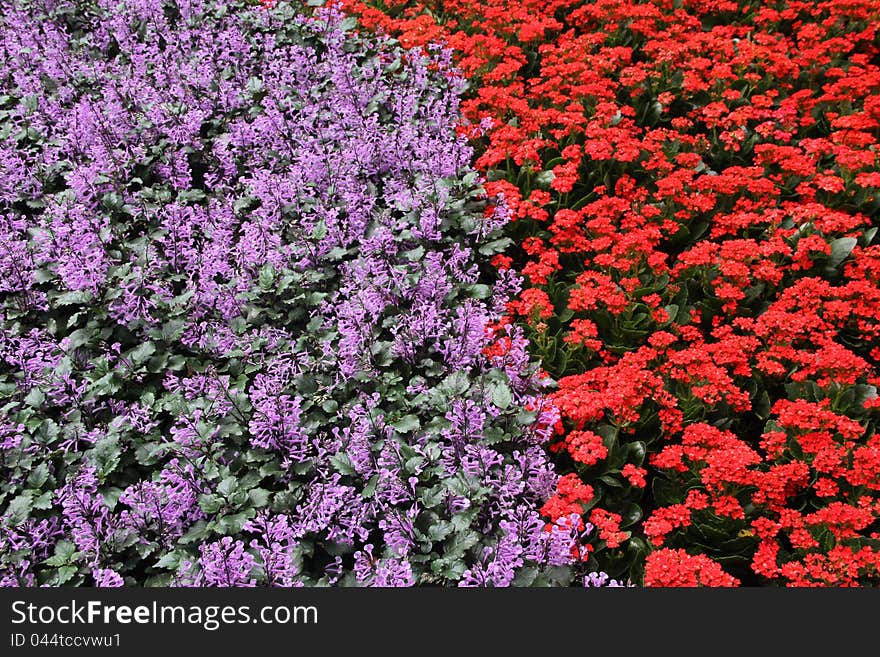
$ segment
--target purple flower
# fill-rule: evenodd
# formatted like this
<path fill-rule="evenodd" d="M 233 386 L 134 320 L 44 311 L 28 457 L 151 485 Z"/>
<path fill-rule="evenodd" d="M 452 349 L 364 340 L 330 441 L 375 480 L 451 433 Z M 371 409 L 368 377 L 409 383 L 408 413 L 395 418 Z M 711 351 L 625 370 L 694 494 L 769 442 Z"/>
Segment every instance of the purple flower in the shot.
<path fill-rule="evenodd" d="M 254 556 L 245 550 L 245 546 L 243 542 L 227 536 L 218 541 L 201 545 L 198 563 L 199 570 L 195 584 L 200 586 L 219 587 L 254 587 L 257 580 L 251 575 L 256 563 Z"/>
<path fill-rule="evenodd" d="M 354 572 L 358 582 L 363 586 L 388 588 L 393 587 L 410 587 L 416 582 L 410 565 L 406 560 L 394 557 L 384 558 L 375 557 L 373 553 L 375 547 L 371 544 L 366 544 L 363 549 L 355 554 Z"/>
<path fill-rule="evenodd" d="M 251 541 L 250 546 L 258 552 L 265 576 L 265 581 L 267 585 L 285 587 L 302 586 L 302 582 L 296 580 L 299 570 L 295 561 L 294 552 L 298 544 L 288 516 L 280 515 L 274 516 L 264 513 L 244 525 L 244 529 L 259 536 Z"/>
<path fill-rule="evenodd" d="M 584 576 L 583 586 L 588 587 L 623 587 L 628 585 L 620 581 L 610 578 L 608 574 L 604 572 L 591 572 Z"/>
<path fill-rule="evenodd" d="M 124 584 L 124 580 L 121 575 L 110 569 L 99 569 L 92 569 L 92 575 L 95 581 L 95 586 L 101 588 L 109 588 L 122 587 Z"/>
<path fill-rule="evenodd" d="M 104 540 L 109 536 L 114 520 L 103 498 L 98 492 L 98 483 L 95 467 L 84 465 L 76 475 L 70 478 L 64 487 L 59 490 L 58 496 L 61 504 L 65 531 L 69 534 L 78 550 L 84 553 L 92 563 L 97 563 Z"/>
<path fill-rule="evenodd" d="M 182 465 L 174 458 L 160 473 L 157 481 L 138 482 L 125 489 L 119 497 L 119 502 L 128 506 L 119 515 L 120 525 L 131 528 L 144 542 L 149 537 L 155 537 L 160 543 L 171 544 L 182 535 L 191 524 L 204 516 L 197 504 L 200 491 L 197 476 L 192 465 L 188 463 Z"/>

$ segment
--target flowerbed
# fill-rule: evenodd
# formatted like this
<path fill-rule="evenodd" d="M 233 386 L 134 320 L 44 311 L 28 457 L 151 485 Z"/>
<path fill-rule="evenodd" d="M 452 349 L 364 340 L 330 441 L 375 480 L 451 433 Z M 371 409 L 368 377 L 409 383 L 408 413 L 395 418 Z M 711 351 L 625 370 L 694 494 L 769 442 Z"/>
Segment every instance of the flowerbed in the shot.
<path fill-rule="evenodd" d="M 559 414 L 540 396 L 545 379 L 527 353 L 520 328 L 494 328 L 520 283 L 512 272 L 496 272 L 486 260 L 505 247 L 499 233 L 509 211 L 503 203 L 490 204 L 470 163 L 471 150 L 455 132 L 462 81 L 441 52 L 405 52 L 385 39 L 354 35 L 351 20 L 324 9 L 307 19 L 285 3 L 270 10 L 233 2 L 0 2 L 0 304 L 0 579 L 4 585 L 488 585 L 569 583 L 580 535 L 590 529 L 575 517 L 548 524 L 539 513 L 558 481 L 544 448 Z"/>
<path fill-rule="evenodd" d="M 880 133 L 879 5 L 871 0 L 809 2 L 556 0 L 373 2 L 343 0 L 342 5 L 371 27 L 393 34 L 407 47 L 443 41 L 470 82 L 464 113 L 489 192 L 502 194 L 515 220 L 506 230 L 517 244 L 493 260 L 499 271 L 520 270 L 529 284 L 508 307 L 509 320 L 525 328 L 534 353 L 559 386 L 550 398 L 562 413 L 563 428 L 550 447 L 564 476 L 543 511 L 552 519 L 579 513 L 599 529 L 590 538 L 583 566 L 649 585 L 875 585 L 880 583 L 880 445 L 877 438 L 880 282 L 878 137 Z"/>

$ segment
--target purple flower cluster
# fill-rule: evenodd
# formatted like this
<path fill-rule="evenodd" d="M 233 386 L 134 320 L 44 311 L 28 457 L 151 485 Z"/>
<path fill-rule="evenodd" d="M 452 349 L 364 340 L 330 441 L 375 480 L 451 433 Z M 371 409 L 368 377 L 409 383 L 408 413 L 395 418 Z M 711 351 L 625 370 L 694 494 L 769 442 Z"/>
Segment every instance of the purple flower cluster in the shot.
<path fill-rule="evenodd" d="M 405 52 L 389 40 L 355 35 L 348 20 L 326 9 L 306 18 L 285 2 L 271 9 L 213 0 L 46 0 L 40 3 L 0 0 L 0 504 L 0 578 L 5 585 L 182 585 L 211 586 L 567 584 L 579 536 L 564 523 L 548 527 L 538 511 L 557 481 L 543 448 L 558 414 L 541 396 L 543 384 L 520 332 L 494 327 L 519 282 L 485 265 L 498 246 L 507 208 L 486 198 L 470 165 L 471 152 L 456 132 L 462 83 L 442 50 Z"/>

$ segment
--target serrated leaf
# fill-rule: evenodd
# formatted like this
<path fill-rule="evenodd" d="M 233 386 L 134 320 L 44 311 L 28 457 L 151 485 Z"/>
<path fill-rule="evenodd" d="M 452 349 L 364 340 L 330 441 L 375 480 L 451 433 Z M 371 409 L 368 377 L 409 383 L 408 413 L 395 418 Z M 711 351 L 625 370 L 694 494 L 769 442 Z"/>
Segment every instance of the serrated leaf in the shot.
<path fill-rule="evenodd" d="M 247 495 L 251 505 L 255 508 L 260 508 L 266 506 L 269 502 L 271 493 L 269 491 L 262 488 L 253 488 L 248 491 Z"/>
<path fill-rule="evenodd" d="M 175 341 L 181 337 L 186 322 L 182 319 L 171 319 L 163 324 L 161 332 L 162 339 L 166 342 L 171 343 Z"/>
<path fill-rule="evenodd" d="M 421 260 L 425 253 L 425 249 L 421 246 L 416 247 L 416 248 L 403 252 L 403 256 L 408 260 L 413 262 Z"/>
<path fill-rule="evenodd" d="M 121 448 L 117 436 L 107 436 L 97 442 L 91 452 L 91 459 L 96 466 L 99 479 L 103 481 L 110 473 L 114 471 L 119 464 L 121 456 Z"/>
<path fill-rule="evenodd" d="M 54 303 L 59 306 L 63 306 L 77 304 L 85 304 L 90 302 L 93 298 L 91 292 L 80 290 L 66 292 L 59 295 L 54 299 Z"/>
<path fill-rule="evenodd" d="M 227 497 L 239 489 L 239 482 L 237 478 L 233 476 L 228 476 L 223 479 L 217 487 L 217 492 L 222 495 Z"/>
<path fill-rule="evenodd" d="M 410 433 L 418 430 L 421 425 L 419 419 L 415 415 L 409 414 L 402 417 L 398 420 L 390 425 L 393 428 L 400 433 Z"/>
<path fill-rule="evenodd" d="M 48 479 L 50 474 L 47 463 L 39 463 L 29 474 L 27 478 L 27 486 L 32 489 L 40 489 Z"/>
<path fill-rule="evenodd" d="M 525 566 L 527 567 L 520 568 L 511 584 L 515 587 L 530 587 L 535 581 L 538 574 L 538 569 L 532 566 Z"/>
<path fill-rule="evenodd" d="M 175 570 L 178 568 L 180 561 L 180 555 L 176 552 L 169 552 L 161 557 L 155 564 L 155 568 L 163 568 L 171 570 Z"/>
<path fill-rule="evenodd" d="M 69 349 L 75 349 L 83 345 L 88 343 L 91 339 L 94 332 L 92 329 L 77 329 L 68 335 L 66 339 L 68 343 Z"/>
<path fill-rule="evenodd" d="M 29 406 L 36 408 L 40 407 L 45 400 L 45 395 L 40 388 L 35 387 L 30 390 L 24 399 L 24 403 Z"/>
<path fill-rule="evenodd" d="M 254 517 L 256 513 L 252 508 L 235 514 L 223 516 L 217 519 L 216 524 L 217 528 L 223 533 L 227 535 L 232 535 L 241 532 L 243 527 L 246 522 Z"/>
<path fill-rule="evenodd" d="M 72 542 L 65 540 L 61 540 L 55 545 L 54 554 L 43 562 L 44 563 L 51 566 L 58 566 L 66 564 L 76 558 L 76 547 Z"/>
<path fill-rule="evenodd" d="M 55 495 L 53 491 L 47 491 L 33 499 L 32 505 L 34 509 L 43 510 L 47 510 L 52 508 Z"/>
<path fill-rule="evenodd" d="M 63 584 L 67 582 L 71 579 L 76 575 L 78 571 L 78 567 L 70 565 L 68 566 L 62 566 L 58 568 L 57 573 L 57 584 Z"/>
<path fill-rule="evenodd" d="M 260 270 L 258 277 L 258 285 L 265 290 L 269 290 L 273 286 L 276 276 L 275 270 L 271 263 L 266 263 Z"/>
<path fill-rule="evenodd" d="M 219 496 L 212 494 L 205 494 L 199 497 L 199 506 L 206 514 L 211 515 L 216 513 L 224 506 L 224 500 Z"/>
<path fill-rule="evenodd" d="M 492 401 L 494 405 L 500 409 L 505 410 L 510 406 L 513 400 L 512 392 L 510 388 L 506 383 L 501 382 L 497 382 L 493 385 L 492 396 Z"/>
<path fill-rule="evenodd" d="M 504 251 L 513 244 L 513 240 L 507 237 L 496 239 L 484 244 L 478 248 L 478 252 L 482 255 L 487 256 L 495 255 Z"/>
<path fill-rule="evenodd" d="M 454 528 L 451 522 L 445 521 L 441 521 L 439 522 L 432 523 L 428 530 L 428 536 L 433 542 L 438 542 L 443 540 L 453 532 Z"/>
<path fill-rule="evenodd" d="M 356 471 L 352 462 L 348 455 L 342 452 L 340 452 L 331 457 L 330 456 L 330 461 L 334 468 L 340 473 L 344 475 L 354 475 Z"/>
<path fill-rule="evenodd" d="M 11 500 L 6 511 L 5 515 L 11 522 L 14 527 L 24 522 L 29 517 L 33 501 L 33 497 L 31 491 L 26 491 Z"/>
<path fill-rule="evenodd" d="M 149 341 L 140 344 L 126 354 L 126 358 L 135 365 L 139 365 L 147 361 L 154 353 L 156 349 L 155 344 Z"/>
<path fill-rule="evenodd" d="M 492 293 L 492 289 L 488 285 L 482 284 L 477 284 L 470 286 L 470 292 L 473 297 L 479 299 L 486 299 L 490 297 Z"/>
<path fill-rule="evenodd" d="M 372 497 L 375 491 L 378 481 L 378 475 L 374 475 L 367 483 L 361 493 L 363 498 L 368 499 Z"/>
<path fill-rule="evenodd" d="M 467 375 L 464 372 L 458 371 L 447 376 L 442 385 L 448 392 L 449 396 L 454 397 L 462 395 L 470 388 L 471 383 Z"/>

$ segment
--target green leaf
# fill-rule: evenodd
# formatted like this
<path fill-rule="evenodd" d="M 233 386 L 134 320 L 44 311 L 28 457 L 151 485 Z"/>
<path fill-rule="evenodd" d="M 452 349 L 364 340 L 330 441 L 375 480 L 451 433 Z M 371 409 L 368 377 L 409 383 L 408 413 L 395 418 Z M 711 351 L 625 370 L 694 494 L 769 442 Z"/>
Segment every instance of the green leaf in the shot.
<path fill-rule="evenodd" d="M 45 395 L 40 388 L 35 387 L 30 390 L 24 399 L 24 403 L 29 406 L 36 408 L 41 406 L 45 400 Z"/>
<path fill-rule="evenodd" d="M 760 395 L 757 396 L 752 405 L 752 410 L 759 419 L 766 420 L 769 418 L 771 410 L 771 401 L 768 393 L 766 390 L 762 390 Z"/>
<path fill-rule="evenodd" d="M 441 385 L 444 390 L 450 397 L 454 397 L 462 395 L 470 388 L 471 383 L 466 373 L 458 371 L 448 375 Z"/>
<path fill-rule="evenodd" d="M 516 587 L 527 587 L 532 585 L 536 580 L 538 573 L 538 569 L 532 566 L 528 566 L 520 569 L 511 584 Z"/>
<path fill-rule="evenodd" d="M 205 494 L 199 497 L 199 506 L 206 514 L 211 515 L 216 513 L 224 506 L 224 500 L 219 496 L 212 494 Z"/>
<path fill-rule="evenodd" d="M 75 349 L 89 342 L 93 335 L 94 331 L 90 329 L 78 329 L 69 334 L 67 338 L 69 349 Z"/>
<path fill-rule="evenodd" d="M 255 487 L 264 478 L 259 473 L 252 471 L 248 471 L 238 479 L 238 489 L 243 490 L 249 490 Z"/>
<path fill-rule="evenodd" d="M 33 277 L 36 283 L 44 283 L 49 281 L 55 278 L 55 273 L 47 269 L 38 269 L 33 272 Z"/>
<path fill-rule="evenodd" d="M 63 306 L 77 304 L 85 304 L 90 302 L 94 298 L 90 292 L 81 290 L 76 290 L 63 293 L 57 296 L 54 301 L 56 305 Z"/>
<path fill-rule="evenodd" d="M 490 256 L 504 251 L 513 244 L 513 240 L 507 237 L 503 237 L 491 241 L 479 247 L 478 251 L 481 255 Z"/>
<path fill-rule="evenodd" d="M 415 262 L 416 261 L 421 260 L 425 253 L 425 249 L 421 246 L 416 247 L 416 248 L 403 252 L 403 256 L 407 258 L 407 260 Z"/>
<path fill-rule="evenodd" d="M 72 542 L 65 540 L 61 540 L 56 544 L 53 556 L 45 560 L 44 563 L 51 566 L 59 566 L 64 565 L 74 560 L 77 554 L 76 547 Z"/>
<path fill-rule="evenodd" d="M 646 444 L 642 441 L 636 441 L 627 444 L 626 451 L 628 455 L 626 461 L 634 464 L 640 467 L 643 463 L 647 452 Z"/>
<path fill-rule="evenodd" d="M 538 173 L 534 176 L 534 181 L 537 187 L 546 188 L 552 183 L 556 176 L 553 171 L 548 169 L 549 170 L 543 170 Z"/>
<path fill-rule="evenodd" d="M 367 483 L 363 489 L 361 494 L 363 498 L 367 499 L 372 498 L 376 488 L 378 481 L 378 475 L 374 475 Z"/>
<path fill-rule="evenodd" d="M 182 319 L 170 319 L 162 325 L 161 336 L 164 341 L 168 343 L 172 343 L 181 337 L 186 322 Z"/>
<path fill-rule="evenodd" d="M 179 540 L 180 544 L 186 544 L 196 542 L 201 542 L 207 538 L 210 533 L 207 523 L 203 520 L 198 521 L 187 530 Z"/>
<path fill-rule="evenodd" d="M 469 287 L 469 290 L 472 297 L 479 299 L 486 299 L 490 297 L 492 293 L 492 289 L 488 285 L 482 284 L 474 284 Z"/>
<path fill-rule="evenodd" d="M 176 552 L 169 552 L 161 557 L 156 563 L 154 567 L 172 570 L 176 570 L 179 566 L 181 555 Z"/>
<path fill-rule="evenodd" d="M 270 290 L 274 283 L 276 275 L 274 267 L 271 263 L 266 263 L 260 270 L 258 278 L 258 283 L 261 288 L 265 290 Z"/>
<path fill-rule="evenodd" d="M 69 565 L 59 567 L 57 571 L 57 584 L 64 584 L 76 575 L 78 571 L 78 567 L 76 566 Z"/>
<path fill-rule="evenodd" d="M 32 489 L 40 489 L 48 479 L 50 475 L 48 464 L 44 462 L 36 466 L 29 474 L 27 478 L 27 486 Z"/>
<path fill-rule="evenodd" d="M 398 420 L 390 425 L 393 428 L 399 433 L 408 433 L 416 431 L 420 428 L 420 420 L 414 415 L 408 414 Z"/>
<path fill-rule="evenodd" d="M 602 437 L 604 446 L 608 449 L 609 454 L 615 450 L 617 444 L 618 430 L 614 427 L 603 423 L 596 428 L 595 433 Z"/>
<path fill-rule="evenodd" d="M 537 412 L 533 411 L 520 410 L 517 414 L 514 420 L 518 425 L 523 426 L 532 426 L 535 422 L 537 418 Z"/>
<path fill-rule="evenodd" d="M 252 508 L 241 512 L 220 517 L 215 524 L 224 534 L 231 535 L 241 532 L 245 523 L 257 514 Z"/>
<path fill-rule="evenodd" d="M 370 348 L 370 351 L 373 356 L 373 363 L 379 367 L 387 367 L 393 360 L 393 343 L 389 341 L 384 341 L 380 340 L 373 343 Z"/>
<path fill-rule="evenodd" d="M 670 304 L 665 306 L 664 305 L 664 309 L 667 313 L 669 317 L 669 322 L 675 322 L 677 317 L 679 313 L 679 306 L 676 304 Z"/>
<path fill-rule="evenodd" d="M 299 393 L 306 396 L 314 394 L 318 388 L 318 384 L 316 379 L 314 376 L 307 374 L 303 374 L 296 378 L 294 382 Z"/>
<path fill-rule="evenodd" d="M 437 542 L 442 541 L 454 531 L 454 527 L 452 523 L 447 521 L 441 521 L 439 522 L 432 523 L 428 530 L 428 536 L 432 541 Z"/>
<path fill-rule="evenodd" d="M 99 479 L 103 481 L 106 477 L 116 469 L 119 464 L 121 456 L 121 448 L 117 436 L 107 436 L 97 442 L 91 452 L 93 462 L 96 466 Z"/>
<path fill-rule="evenodd" d="M 334 468 L 340 473 L 344 475 L 353 475 L 357 473 L 352 462 L 348 455 L 343 452 L 339 452 L 330 458 L 330 461 Z"/>
<path fill-rule="evenodd" d="M 237 478 L 233 476 L 228 476 L 223 479 L 217 487 L 217 492 L 226 497 L 228 497 L 238 490 L 239 486 L 239 482 Z"/>
<path fill-rule="evenodd" d="M 45 510 L 51 509 L 53 507 L 54 497 L 55 496 L 53 491 L 49 490 L 34 498 L 32 505 L 34 509 Z"/>
<path fill-rule="evenodd" d="M 11 500 L 7 509 L 6 515 L 11 521 L 14 527 L 21 524 L 29 517 L 33 501 L 33 497 L 31 491 L 26 491 Z"/>
<path fill-rule="evenodd" d="M 492 401 L 495 406 L 503 410 L 507 409 L 513 401 L 513 397 L 511 389 L 506 383 L 500 382 L 496 382 L 493 384 L 492 395 Z"/>
<path fill-rule="evenodd" d="M 128 352 L 126 356 L 133 364 L 138 365 L 144 363 L 152 356 L 156 349 L 155 344 L 151 342 L 144 342 Z"/>
<path fill-rule="evenodd" d="M 857 239 L 850 237 L 842 237 L 831 242 L 831 252 L 827 264 L 829 268 L 836 268 L 850 255 L 857 243 Z"/>
<path fill-rule="evenodd" d="M 635 503 L 629 505 L 622 517 L 621 528 L 629 527 L 640 521 L 643 515 L 642 509 Z"/>
<path fill-rule="evenodd" d="M 248 497 L 251 503 L 254 508 L 260 508 L 266 506 L 269 502 L 271 493 L 267 490 L 262 488 L 254 488 L 248 491 Z"/>

